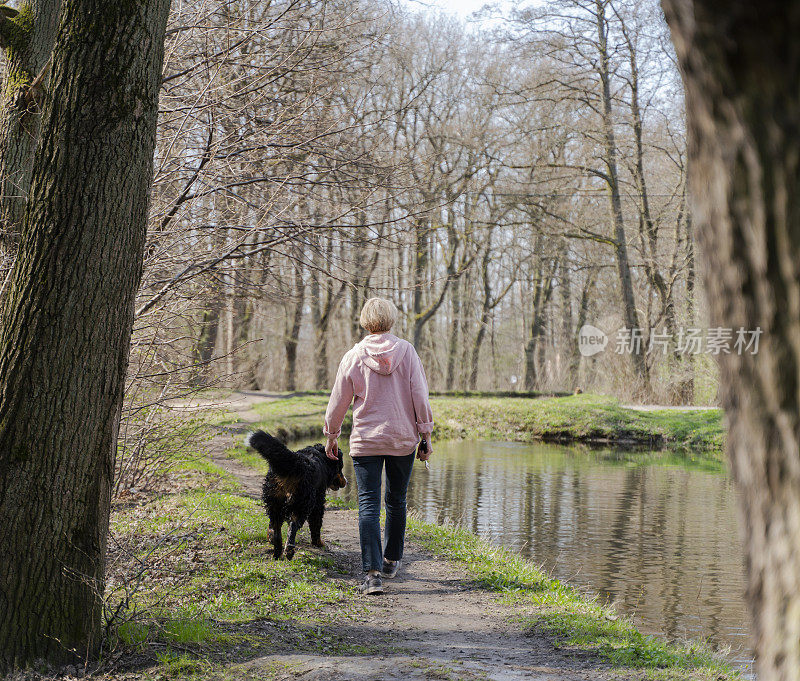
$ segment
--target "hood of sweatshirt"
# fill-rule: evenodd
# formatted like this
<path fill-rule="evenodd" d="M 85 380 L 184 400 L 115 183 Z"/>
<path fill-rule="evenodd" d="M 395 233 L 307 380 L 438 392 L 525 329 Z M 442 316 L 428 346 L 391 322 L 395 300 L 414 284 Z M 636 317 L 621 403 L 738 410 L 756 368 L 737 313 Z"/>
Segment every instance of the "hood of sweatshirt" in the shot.
<path fill-rule="evenodd" d="M 361 361 L 372 370 L 380 374 L 390 375 L 401 362 L 409 347 L 409 343 L 389 333 L 382 334 L 371 334 L 367 336 L 356 346 L 358 355 Z"/>

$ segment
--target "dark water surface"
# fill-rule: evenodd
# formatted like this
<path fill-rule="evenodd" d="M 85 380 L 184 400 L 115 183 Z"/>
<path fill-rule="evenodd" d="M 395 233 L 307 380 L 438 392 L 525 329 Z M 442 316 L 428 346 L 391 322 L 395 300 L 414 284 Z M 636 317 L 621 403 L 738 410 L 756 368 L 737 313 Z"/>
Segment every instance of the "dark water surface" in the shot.
<path fill-rule="evenodd" d="M 563 446 L 493 442 L 436 443 L 429 472 L 417 461 L 409 491 L 409 506 L 427 521 L 449 520 L 470 529 L 493 542 L 517 550 L 543 566 L 553 576 L 589 590 L 614 603 L 619 610 L 633 615 L 641 628 L 648 633 L 661 633 L 672 639 L 703 638 L 719 648 L 730 647 L 730 658 L 743 665 L 749 662 L 746 613 L 743 598 L 743 564 L 735 510 L 736 492 L 722 465 L 699 462 L 672 454 L 577 450 Z M 346 467 L 351 484 L 339 494 L 350 500 L 357 500 L 351 460 L 347 456 Z"/>

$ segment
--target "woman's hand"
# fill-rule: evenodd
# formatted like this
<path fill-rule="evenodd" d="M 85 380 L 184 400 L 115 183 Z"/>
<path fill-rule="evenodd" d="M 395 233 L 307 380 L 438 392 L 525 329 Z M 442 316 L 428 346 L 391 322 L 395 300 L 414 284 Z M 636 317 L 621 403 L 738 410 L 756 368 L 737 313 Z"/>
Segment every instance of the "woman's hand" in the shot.
<path fill-rule="evenodd" d="M 426 440 L 427 447 L 424 452 L 418 447 L 417 454 L 417 458 L 421 461 L 427 461 L 430 457 L 433 452 L 432 443 L 428 440 Z"/>
<path fill-rule="evenodd" d="M 337 440 L 328 439 L 325 447 L 326 455 L 329 459 L 334 460 L 338 460 L 338 444 Z"/>

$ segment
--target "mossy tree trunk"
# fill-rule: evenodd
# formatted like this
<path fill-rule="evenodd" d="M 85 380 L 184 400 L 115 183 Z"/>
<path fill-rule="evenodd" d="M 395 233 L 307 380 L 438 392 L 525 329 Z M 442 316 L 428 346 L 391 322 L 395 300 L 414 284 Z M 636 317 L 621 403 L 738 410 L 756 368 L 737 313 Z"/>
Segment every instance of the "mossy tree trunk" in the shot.
<path fill-rule="evenodd" d="M 740 518 L 745 540 L 748 603 L 752 614 L 756 668 L 760 681 L 800 679 L 800 152 L 800 41 L 800 2 L 775 0 L 718 2 L 709 0 L 663 0 L 686 87 L 690 158 L 690 185 L 699 246 L 706 264 L 705 278 L 711 310 L 711 326 L 762 330 L 759 352 L 720 354 L 721 394 L 729 425 L 728 449 L 733 475 L 740 490 Z"/>
<path fill-rule="evenodd" d="M 169 0 L 109 3 L 102 0 L 65 0 L 53 54 L 51 92 L 44 105 L 40 144 L 36 152 L 20 247 L 3 311 L 0 335 L 0 556 L 0 668 L 22 666 L 40 658 L 59 663 L 95 653 L 100 642 L 104 563 L 115 448 L 132 324 L 134 299 L 141 277 L 158 103 Z"/>
<path fill-rule="evenodd" d="M 8 11 L 0 16 L 0 47 L 4 48 L 7 62 L 0 100 L 0 243 L 3 258 L 10 260 L 16 251 L 30 185 L 34 153 L 39 136 L 41 116 L 40 104 L 46 81 L 46 69 L 52 53 L 62 0 L 27 0 L 20 5 L 18 12 Z M 33 93 L 30 89 L 31 85 L 41 75 L 41 81 Z"/>

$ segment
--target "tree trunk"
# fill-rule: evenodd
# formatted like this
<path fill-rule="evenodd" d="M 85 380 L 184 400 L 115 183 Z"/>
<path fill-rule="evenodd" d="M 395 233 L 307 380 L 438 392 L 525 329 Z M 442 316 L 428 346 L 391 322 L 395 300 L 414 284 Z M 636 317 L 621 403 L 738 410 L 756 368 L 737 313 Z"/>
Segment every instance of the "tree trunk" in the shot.
<path fill-rule="evenodd" d="M 689 325 L 694 327 L 695 317 L 695 301 L 696 279 L 694 236 L 692 227 L 693 223 L 690 211 L 687 215 L 685 223 L 686 227 L 687 253 L 686 264 L 687 268 L 686 289 L 686 317 Z M 687 397 L 687 403 L 694 403 L 695 374 L 696 370 L 696 359 L 692 354 L 688 359 L 687 363 L 688 369 L 688 377 L 686 381 L 684 391 Z"/>
<path fill-rule="evenodd" d="M 580 387 L 577 382 L 579 375 L 581 356 L 578 341 L 578 332 L 586 323 L 588 316 L 590 302 L 597 274 L 597 269 L 587 271 L 585 283 L 582 289 L 580 302 L 578 308 L 578 315 L 574 331 L 571 335 L 570 348 L 570 358 L 568 370 L 568 384 L 571 390 L 573 391 Z"/>
<path fill-rule="evenodd" d="M 323 389 L 325 386 L 320 385 L 321 381 L 320 361 L 319 354 L 320 348 L 316 347 L 316 341 L 320 336 L 319 331 L 322 321 L 322 303 L 321 290 L 319 278 L 322 275 L 318 272 L 314 271 L 312 275 L 310 291 L 312 320 L 312 323 L 315 335 L 315 363 L 314 388 L 318 390 Z M 323 341 L 326 338 L 322 336 Z"/>
<path fill-rule="evenodd" d="M 102 0 L 65 0 L 52 63 L 52 98 L 44 108 L 41 143 L 36 153 L 21 243 L 2 317 L 0 336 L 0 556 L 0 668 L 21 666 L 39 659 L 61 662 L 96 653 L 100 640 L 105 552 L 115 448 L 133 320 L 133 304 L 141 276 L 166 25 L 169 0 L 109 3 Z"/>
<path fill-rule="evenodd" d="M 469 380 L 469 390 L 476 391 L 478 379 L 480 351 L 490 319 L 490 315 L 493 305 L 489 269 L 489 264 L 492 256 L 491 243 L 492 231 L 488 234 L 481 265 L 481 272 L 483 295 L 479 328 L 473 344 Z"/>
<path fill-rule="evenodd" d="M 607 21 L 605 16 L 606 4 L 603 0 L 596 0 L 596 11 L 600 60 L 598 68 L 601 82 L 601 95 L 603 110 L 603 128 L 605 151 L 606 179 L 614 228 L 615 255 L 620 284 L 625 326 L 630 329 L 640 329 L 633 288 L 619 184 L 619 177 L 617 163 L 617 145 L 614 130 L 609 58 L 607 41 L 608 35 Z M 633 352 L 631 358 L 634 372 L 642 387 L 647 390 L 649 382 L 644 354 Z"/>
<path fill-rule="evenodd" d="M 800 62 L 796 37 L 800 28 L 800 2 L 712 2 L 708 0 L 663 0 L 686 87 L 690 158 L 690 182 L 699 246 L 707 264 L 705 278 L 711 310 L 711 326 L 763 330 L 759 352 L 720 354 L 721 394 L 729 425 L 728 449 L 732 472 L 740 491 L 740 519 L 745 541 L 748 602 L 752 613 L 756 671 L 760 681 L 800 679 L 800 316 L 800 126 Z"/>
<path fill-rule="evenodd" d="M 224 276 L 225 283 L 224 330 L 223 336 L 226 373 L 226 382 L 229 387 L 237 387 L 234 377 L 236 372 L 235 361 L 236 342 L 235 325 L 237 296 L 235 276 L 234 271 L 229 271 Z M 230 234 L 231 238 L 236 239 L 235 235 Z"/>
<path fill-rule="evenodd" d="M 561 274 L 559 285 L 561 301 L 560 307 L 561 321 L 560 339 L 559 339 L 557 356 L 559 372 L 561 379 L 566 373 L 568 382 L 573 382 L 567 372 L 570 356 L 570 349 L 575 336 L 573 322 L 572 285 L 572 278 L 570 256 L 566 239 L 564 244 L 559 267 Z"/>
<path fill-rule="evenodd" d="M 0 245 L 5 256 L 12 258 L 16 250 L 29 191 L 35 149 L 39 138 L 41 119 L 39 106 L 45 80 L 43 73 L 51 57 L 57 29 L 61 0 L 29 0 L 15 17 L 4 19 L 0 24 L 0 46 L 6 49 L 7 64 L 0 103 L 0 198 Z M 31 92 L 31 84 L 42 73 L 41 82 Z"/>
<path fill-rule="evenodd" d="M 327 331 L 318 330 L 317 337 L 319 343 L 317 347 L 317 362 L 315 378 L 315 388 L 318 390 L 326 390 L 329 388 L 328 375 L 328 354 Z"/>
<path fill-rule="evenodd" d="M 338 287 L 334 292 L 333 281 L 330 277 L 326 277 L 324 290 L 325 294 L 324 302 L 322 298 L 322 288 L 319 281 L 321 274 L 315 273 L 312 283 L 313 320 L 315 331 L 316 363 L 315 380 L 315 390 L 325 390 L 329 388 L 328 343 L 331 323 L 339 302 L 343 299 L 347 282 L 344 278 Z M 327 261 L 332 262 L 332 241 L 329 241 Z"/>
<path fill-rule="evenodd" d="M 459 282 L 459 285 L 452 287 L 451 293 L 452 313 L 452 321 L 448 346 L 448 354 L 446 376 L 446 390 L 450 391 L 454 390 L 456 370 L 456 362 L 458 354 L 458 343 L 461 318 L 461 301 L 463 282 Z"/>
<path fill-rule="evenodd" d="M 419 353 L 423 353 L 422 342 L 422 331 L 425 322 L 424 318 L 424 292 L 429 254 L 429 229 L 425 223 L 425 218 L 415 221 L 415 249 L 413 289 L 413 311 L 414 317 L 413 344 Z"/>
<path fill-rule="evenodd" d="M 674 273 L 677 269 L 677 262 L 679 255 L 678 244 L 685 243 L 686 285 L 686 319 L 689 327 L 694 327 L 694 300 L 695 278 L 694 251 L 691 223 L 691 214 L 688 208 L 688 194 L 685 182 L 676 225 L 675 238 L 676 246 L 673 256 L 673 263 L 670 274 Z M 677 404 L 694 404 L 694 389 L 695 357 L 692 353 L 687 355 L 679 353 L 677 346 L 673 353 L 673 360 L 677 369 L 678 380 L 674 390 L 674 396 Z M 671 304 L 674 310 L 676 306 L 675 301 L 671 299 Z"/>
<path fill-rule="evenodd" d="M 525 347 L 525 377 L 524 382 L 526 391 L 533 391 L 537 388 L 539 381 L 537 362 L 539 345 L 546 329 L 546 323 L 544 315 L 544 310 L 552 291 L 552 281 L 550 277 L 543 274 L 543 268 L 541 264 L 533 287 L 533 302 L 531 320 L 530 337 Z"/>
<path fill-rule="evenodd" d="M 195 345 L 195 361 L 197 365 L 196 376 L 195 380 L 197 385 L 202 385 L 206 383 L 209 369 L 209 364 L 213 357 L 217 339 L 217 334 L 219 323 L 219 305 L 217 301 L 212 301 L 208 309 L 204 310 L 200 322 L 200 334 Z"/>
<path fill-rule="evenodd" d="M 285 383 L 285 389 L 290 392 L 294 392 L 297 388 L 296 375 L 296 365 L 298 344 L 305 303 L 305 284 L 303 280 L 303 270 L 301 264 L 294 264 L 294 278 L 295 300 L 291 326 L 287 328 L 284 345 L 286 356 Z"/>
<path fill-rule="evenodd" d="M 479 363 L 480 351 L 491 317 L 489 308 L 484 308 L 482 314 L 479 328 L 474 341 L 472 349 L 471 364 L 471 369 L 469 379 L 469 390 L 475 391 L 477 388 L 479 369 Z"/>

